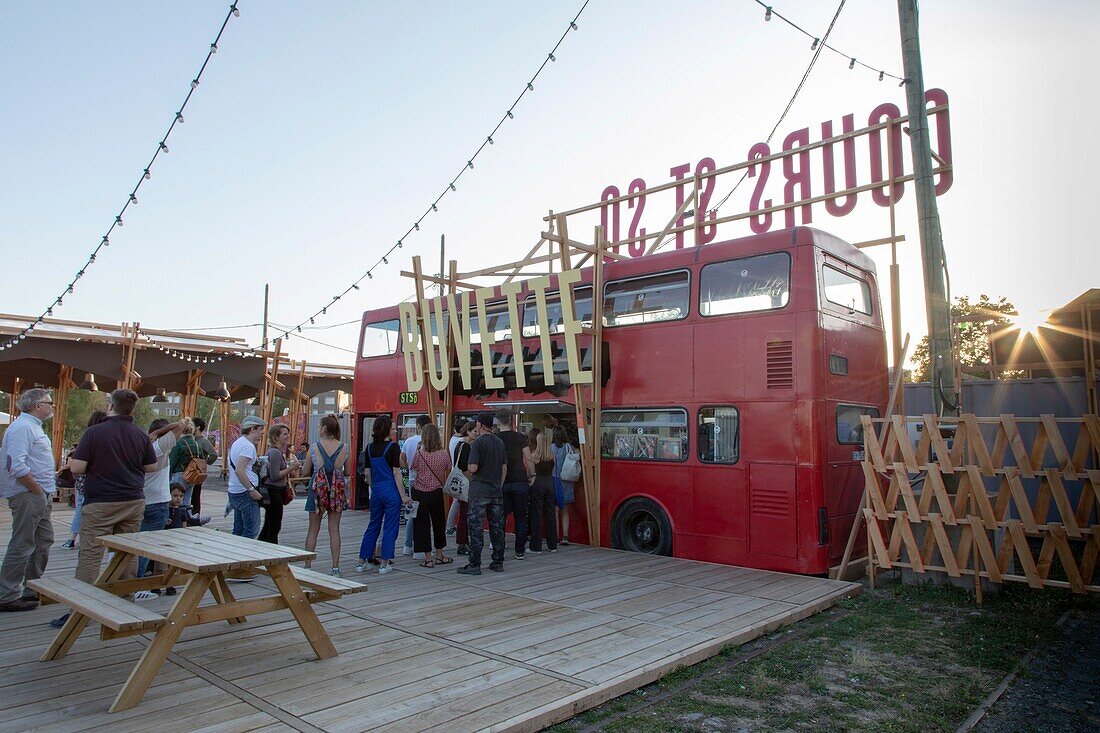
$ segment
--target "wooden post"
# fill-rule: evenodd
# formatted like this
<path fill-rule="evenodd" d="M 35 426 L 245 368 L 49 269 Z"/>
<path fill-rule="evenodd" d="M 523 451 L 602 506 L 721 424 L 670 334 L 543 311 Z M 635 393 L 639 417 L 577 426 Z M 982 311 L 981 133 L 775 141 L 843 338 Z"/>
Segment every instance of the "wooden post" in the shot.
<path fill-rule="evenodd" d="M 58 386 L 53 396 L 54 406 L 54 413 L 52 427 L 52 448 L 55 465 L 60 467 L 62 453 L 64 446 L 65 431 L 67 419 L 67 402 L 71 389 L 76 386 L 72 379 L 73 368 L 69 366 L 62 366 L 59 371 Z"/>
<path fill-rule="evenodd" d="M 592 362 L 591 412 L 589 441 L 592 446 L 590 461 L 592 466 L 591 470 L 592 488 L 588 491 L 589 503 L 588 507 L 589 516 L 590 538 L 593 546 L 601 546 L 601 433 L 602 389 L 603 366 L 602 361 L 602 335 L 603 325 L 602 311 L 603 299 L 602 295 L 604 262 L 603 252 L 610 245 L 601 226 L 596 226 L 594 232 L 594 241 L 598 250 L 595 258 L 593 270 L 593 314 L 591 344 Z"/>
<path fill-rule="evenodd" d="M 17 406 L 17 398 L 19 397 L 23 380 L 16 376 L 13 381 L 13 385 L 9 403 L 9 414 L 13 420 L 21 413 Z"/>
<path fill-rule="evenodd" d="M 272 418 L 273 402 L 276 395 L 278 384 L 278 376 L 280 364 L 282 339 L 278 338 L 274 343 L 275 347 L 270 371 L 265 371 L 265 377 L 263 394 L 261 406 L 261 417 L 269 428 Z M 267 442 L 267 431 L 265 430 L 258 447 L 258 453 L 266 452 Z"/>
<path fill-rule="evenodd" d="M 424 377 L 425 387 L 427 394 L 427 407 L 428 415 L 433 424 L 436 422 L 436 391 L 431 382 L 431 374 L 434 369 L 434 351 L 428 342 L 432 340 L 430 309 L 427 305 L 420 255 L 415 255 L 413 259 L 413 267 L 415 287 L 417 302 L 417 309 L 420 313 L 422 353 L 424 358 L 425 372 Z M 483 354 L 487 354 L 486 339 L 483 337 Z M 492 367 L 491 363 L 486 362 L 484 368 L 489 371 Z M 479 324 L 483 332 L 488 324 Z M 439 334 L 439 338 L 443 338 L 443 334 Z"/>
<path fill-rule="evenodd" d="M 304 393 L 304 381 L 307 362 L 303 359 L 299 368 L 297 384 L 291 404 L 290 427 L 292 446 L 292 450 L 296 450 L 298 443 L 297 428 L 299 419 L 305 403 L 307 399 Z M 303 438 L 308 442 L 308 434 Z"/>
<path fill-rule="evenodd" d="M 220 432 L 220 437 L 221 475 L 224 480 L 228 474 L 229 424 L 229 399 L 225 399 L 220 402 L 220 417 L 221 421 Z"/>
<path fill-rule="evenodd" d="M 139 328 L 140 324 L 135 322 L 134 324 L 123 323 L 121 327 L 122 336 L 127 339 L 124 348 L 121 369 L 121 377 L 118 384 L 119 388 L 136 390 L 141 381 L 140 377 L 133 368 L 136 360 L 136 344 L 140 333 Z"/>
<path fill-rule="evenodd" d="M 205 395 L 205 391 L 201 387 L 201 380 L 205 372 L 197 369 L 189 371 L 185 393 L 182 395 L 180 411 L 181 417 L 188 416 L 194 416 L 198 414 L 198 396 Z"/>

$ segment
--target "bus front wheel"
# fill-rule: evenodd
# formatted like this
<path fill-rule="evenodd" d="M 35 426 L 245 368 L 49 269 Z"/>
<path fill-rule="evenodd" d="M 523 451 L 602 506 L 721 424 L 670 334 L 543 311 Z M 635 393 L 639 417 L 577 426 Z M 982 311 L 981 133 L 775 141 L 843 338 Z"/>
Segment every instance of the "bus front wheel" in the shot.
<path fill-rule="evenodd" d="M 672 530 L 671 523 L 663 509 L 649 498 L 632 498 L 625 502 L 616 513 L 613 522 L 613 537 L 616 548 L 640 553 L 671 556 L 672 552 Z"/>

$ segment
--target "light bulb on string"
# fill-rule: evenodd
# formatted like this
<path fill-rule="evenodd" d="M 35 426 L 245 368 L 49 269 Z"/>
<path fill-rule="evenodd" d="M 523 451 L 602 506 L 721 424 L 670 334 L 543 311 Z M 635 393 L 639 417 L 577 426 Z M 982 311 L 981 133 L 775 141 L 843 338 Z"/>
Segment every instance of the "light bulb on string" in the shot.
<path fill-rule="evenodd" d="M 879 75 L 878 79 L 880 82 L 884 80 L 884 71 L 879 71 Z"/>
<path fill-rule="evenodd" d="M 487 139 L 488 144 L 493 145 L 494 143 L 492 136 L 488 136 Z"/>
<path fill-rule="evenodd" d="M 116 226 L 121 227 L 123 226 L 123 221 L 121 216 L 119 215 L 120 216 L 116 216 L 115 223 Z"/>
<path fill-rule="evenodd" d="M 231 6 L 231 7 L 234 17 L 238 17 L 240 16 L 240 12 L 235 3 Z"/>
<path fill-rule="evenodd" d="M 849 69 L 854 69 L 854 67 L 856 63 L 856 60 L 853 56 L 850 60 Z"/>
<path fill-rule="evenodd" d="M 198 78 L 196 78 L 192 80 L 191 84 L 191 88 L 196 90 L 198 86 L 200 82 Z"/>
<path fill-rule="evenodd" d="M 383 256 L 382 260 L 383 264 L 389 264 L 387 257 Z"/>
<path fill-rule="evenodd" d="M 151 178 L 151 173 L 149 168 L 145 168 L 144 171 L 144 179 L 148 180 L 149 179 Z"/>
<path fill-rule="evenodd" d="M 216 43 L 212 43 L 210 47 L 210 54 L 212 55 L 217 53 L 218 47 Z"/>
<path fill-rule="evenodd" d="M 131 193 L 129 199 L 130 197 L 130 203 L 136 205 L 138 202 L 136 195 L 133 193 Z"/>
<path fill-rule="evenodd" d="M 104 236 L 101 241 L 101 246 L 106 247 L 110 244 L 108 236 Z"/>
<path fill-rule="evenodd" d="M 449 186 L 450 190 L 453 192 L 455 192 L 457 190 L 454 183 L 452 182 Z"/>
<path fill-rule="evenodd" d="M 770 6 L 766 6 L 766 11 L 764 20 L 769 22 L 772 18 L 772 7 Z"/>
<path fill-rule="evenodd" d="M 368 279 L 373 279 L 373 275 L 372 274 L 368 269 L 367 274 Z M 356 288 L 357 289 L 358 289 L 357 285 Z"/>
<path fill-rule="evenodd" d="M 899 82 L 898 86 L 899 88 L 904 86 L 905 85 L 907 80 L 905 79 L 901 79 Z"/>
<path fill-rule="evenodd" d="M 184 122 L 184 118 L 181 112 L 177 112 L 176 115 L 176 121 L 181 124 Z"/>
<path fill-rule="evenodd" d="M 571 25 L 571 29 L 575 31 L 578 30 L 578 26 L 575 22 L 571 22 L 570 27 Z"/>
<path fill-rule="evenodd" d="M 508 110 L 506 114 L 507 118 L 510 119 L 514 119 L 514 115 L 512 111 Z"/>
<path fill-rule="evenodd" d="M 813 40 L 811 47 L 811 50 L 816 50 L 820 41 L 820 39 L 815 37 Z"/>
<path fill-rule="evenodd" d="M 556 59 L 553 53 L 549 53 L 548 57 L 551 62 L 555 62 L 557 60 Z"/>
<path fill-rule="evenodd" d="M 167 146 L 165 142 L 161 141 L 159 145 L 160 150 L 163 152 L 167 154 L 169 151 Z"/>
<path fill-rule="evenodd" d="M 533 81 L 527 83 L 527 90 L 529 91 L 533 91 L 534 89 L 533 85 Z"/>

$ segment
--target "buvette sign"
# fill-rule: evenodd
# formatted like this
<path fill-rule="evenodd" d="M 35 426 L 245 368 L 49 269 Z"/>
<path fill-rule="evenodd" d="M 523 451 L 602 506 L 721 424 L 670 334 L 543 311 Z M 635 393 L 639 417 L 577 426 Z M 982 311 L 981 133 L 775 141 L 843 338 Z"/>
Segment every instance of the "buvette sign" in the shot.
<path fill-rule="evenodd" d="M 451 378 L 451 344 L 464 389 L 470 389 L 473 383 L 470 291 L 419 300 L 419 314 L 416 303 L 404 303 L 399 306 L 399 322 L 408 390 L 413 394 L 423 389 L 426 370 L 432 389 L 446 390 Z M 506 300 L 511 327 L 512 354 L 522 356 L 522 333 L 518 293 L 527 287 L 535 297 L 545 385 L 554 385 L 553 355 L 550 341 L 551 327 L 548 315 L 546 291 L 552 283 L 548 275 L 521 282 L 510 282 L 499 287 Z M 557 273 L 557 285 L 561 295 L 561 323 L 570 382 L 574 384 L 592 384 L 592 371 L 581 369 L 580 351 L 576 339 L 583 326 L 576 318 L 572 286 L 581 280 L 581 271 L 574 269 Z M 483 351 L 484 379 L 487 389 L 504 388 L 504 378 L 493 374 L 492 348 L 496 340 L 494 330 L 487 327 L 487 304 L 495 295 L 495 289 L 488 286 L 474 291 L 479 340 Z M 520 358 L 512 361 L 517 388 L 526 387 L 526 378 Z"/>

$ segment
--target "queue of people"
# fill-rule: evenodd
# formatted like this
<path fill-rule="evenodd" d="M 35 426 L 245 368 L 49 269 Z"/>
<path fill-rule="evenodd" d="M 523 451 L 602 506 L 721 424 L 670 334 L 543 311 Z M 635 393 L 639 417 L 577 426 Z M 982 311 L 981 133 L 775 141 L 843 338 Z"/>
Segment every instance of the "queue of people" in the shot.
<path fill-rule="evenodd" d="M 384 415 L 374 421 L 371 439 L 359 457 L 363 490 L 370 490 L 370 520 L 361 540 L 356 572 L 375 566 L 380 574 L 392 572 L 403 509 L 408 512 L 406 547 L 424 569 L 455 563 L 447 552 L 448 536 L 455 536 L 457 555 L 467 558 L 459 574 L 481 575 L 486 523 L 490 537 L 488 570 L 503 572 L 506 551 L 504 529 L 509 514 L 515 526 L 514 560 L 566 545 L 574 487 L 559 477 L 567 446 L 564 429 L 551 426 L 522 435 L 512 429 L 512 413 L 506 409 L 456 421 L 446 447 L 438 428 L 425 417 L 417 421 L 417 435 L 399 444 L 393 419 Z M 145 431 L 134 423 L 135 391 L 120 388 L 110 394 L 108 411 L 93 413 L 84 434 L 63 467 L 73 474 L 77 492 L 71 539 L 63 546 L 78 549 L 77 578 L 92 584 L 100 571 L 104 550 L 97 540 L 102 535 L 201 525 L 211 520 L 198 512 L 207 467 L 217 460 L 201 419 L 154 420 Z M 304 547 L 313 552 L 326 514 L 332 575 L 340 576 L 341 516 L 349 507 L 348 480 L 353 459 L 335 414 L 321 419 L 319 441 L 293 449 L 290 428 L 249 415 L 240 424 L 241 433 L 228 450 L 228 492 L 225 515 L 233 514 L 232 534 L 278 544 L 285 506 L 295 498 L 290 479 L 309 476 L 305 511 L 310 515 Z M 25 584 L 44 573 L 53 541 L 51 514 L 57 479 L 50 440 L 41 427 L 54 411 L 50 392 L 36 387 L 19 396 L 20 415 L 8 429 L 0 449 L 0 492 L 12 508 L 13 530 L 0 572 L 0 611 L 29 610 L 38 606 L 36 595 Z M 448 514 L 443 488 L 455 466 L 469 481 L 468 498 L 454 500 Z M 147 560 L 142 558 L 121 577 L 154 573 Z M 256 449 L 266 431 L 269 447 L 261 458 Z M 136 592 L 135 601 L 155 597 L 161 590 Z M 253 574 L 231 573 L 227 580 L 249 581 Z M 401 469 L 410 474 L 407 490 Z M 51 623 L 62 627 L 68 615 Z"/>

